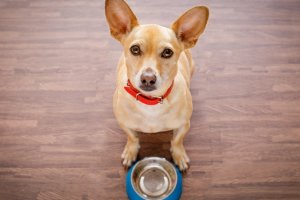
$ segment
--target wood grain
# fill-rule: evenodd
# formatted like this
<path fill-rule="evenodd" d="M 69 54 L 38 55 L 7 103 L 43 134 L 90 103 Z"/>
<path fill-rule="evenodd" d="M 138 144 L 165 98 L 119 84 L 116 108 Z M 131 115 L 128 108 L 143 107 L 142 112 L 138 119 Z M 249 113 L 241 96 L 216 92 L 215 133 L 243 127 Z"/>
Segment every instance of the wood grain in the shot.
<path fill-rule="evenodd" d="M 126 199 L 125 186 L 125 172 L 121 165 L 120 155 L 127 139 L 118 126 L 112 112 L 112 96 L 115 86 L 115 73 L 118 59 L 122 50 L 121 46 L 110 37 L 104 16 L 104 0 L 76 0 L 72 1 L 54 0 L 2 0 L 0 4 L 0 200 L 73 200 Z M 191 160 L 191 166 L 184 178 L 184 190 L 182 199 L 202 199 L 206 200 L 225 199 L 242 199 L 295 200 L 300 198 L 300 17 L 300 2 L 296 0 L 252 0 L 238 1 L 204 0 L 200 2 L 196 0 L 184 1 L 142 1 L 127 0 L 142 23 L 158 23 L 167 27 L 182 13 L 190 7 L 201 4 L 209 6 L 211 12 L 207 29 L 192 52 L 197 66 L 192 83 L 192 91 L 194 107 L 191 129 L 185 140 L 185 145 Z M 139 158 L 152 155 L 164 156 L 170 159 L 169 147 L 170 133 L 161 133 L 153 135 L 141 135 L 142 147 Z"/>

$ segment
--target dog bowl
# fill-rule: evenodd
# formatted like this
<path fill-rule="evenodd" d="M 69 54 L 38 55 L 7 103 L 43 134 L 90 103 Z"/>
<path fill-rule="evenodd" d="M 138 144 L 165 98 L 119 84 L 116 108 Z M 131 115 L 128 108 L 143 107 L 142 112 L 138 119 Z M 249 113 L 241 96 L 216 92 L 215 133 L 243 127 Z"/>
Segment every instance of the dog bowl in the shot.
<path fill-rule="evenodd" d="M 180 198 L 182 191 L 182 178 L 181 174 L 177 168 L 171 163 L 164 158 L 154 157 L 148 157 L 136 163 L 128 172 L 126 179 L 126 189 L 128 196 L 130 200 L 177 200 Z"/>

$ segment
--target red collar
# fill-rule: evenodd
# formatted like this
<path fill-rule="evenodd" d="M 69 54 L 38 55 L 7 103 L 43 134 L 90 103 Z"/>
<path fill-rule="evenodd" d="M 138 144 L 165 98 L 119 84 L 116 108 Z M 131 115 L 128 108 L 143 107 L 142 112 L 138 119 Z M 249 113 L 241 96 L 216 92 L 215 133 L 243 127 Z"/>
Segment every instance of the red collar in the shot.
<path fill-rule="evenodd" d="M 129 94 L 135 98 L 136 98 L 136 100 L 148 105 L 155 105 L 159 103 L 161 103 L 162 104 L 164 99 L 169 95 L 172 89 L 174 82 L 174 80 L 171 85 L 163 96 L 157 97 L 153 97 L 144 95 L 131 84 L 130 80 L 128 80 L 127 84 L 124 88 Z"/>

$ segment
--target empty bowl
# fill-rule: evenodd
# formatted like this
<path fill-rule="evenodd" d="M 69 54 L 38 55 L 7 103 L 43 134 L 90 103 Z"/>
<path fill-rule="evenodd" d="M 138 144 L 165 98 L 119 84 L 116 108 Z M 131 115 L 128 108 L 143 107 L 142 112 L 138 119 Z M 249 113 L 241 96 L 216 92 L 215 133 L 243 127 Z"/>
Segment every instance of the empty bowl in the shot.
<path fill-rule="evenodd" d="M 128 172 L 126 179 L 126 189 L 128 196 L 130 200 L 177 200 L 180 198 L 182 191 L 182 178 L 181 174 L 177 168 L 171 163 L 164 158 L 154 157 L 148 157 L 137 162 L 132 166 Z"/>

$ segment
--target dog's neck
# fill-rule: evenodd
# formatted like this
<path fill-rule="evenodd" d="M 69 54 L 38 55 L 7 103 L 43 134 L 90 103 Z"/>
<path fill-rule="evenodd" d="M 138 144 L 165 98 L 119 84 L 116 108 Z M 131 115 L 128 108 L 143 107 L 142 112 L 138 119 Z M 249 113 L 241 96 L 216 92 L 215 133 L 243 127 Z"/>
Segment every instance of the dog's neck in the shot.
<path fill-rule="evenodd" d="M 130 80 L 128 78 L 127 86 L 124 87 L 125 90 L 138 101 L 147 105 L 156 105 L 160 103 L 162 104 L 164 99 L 171 93 L 174 84 L 174 80 L 171 85 L 167 90 L 165 94 L 159 97 L 149 96 L 147 96 L 143 94 L 131 84 Z"/>

